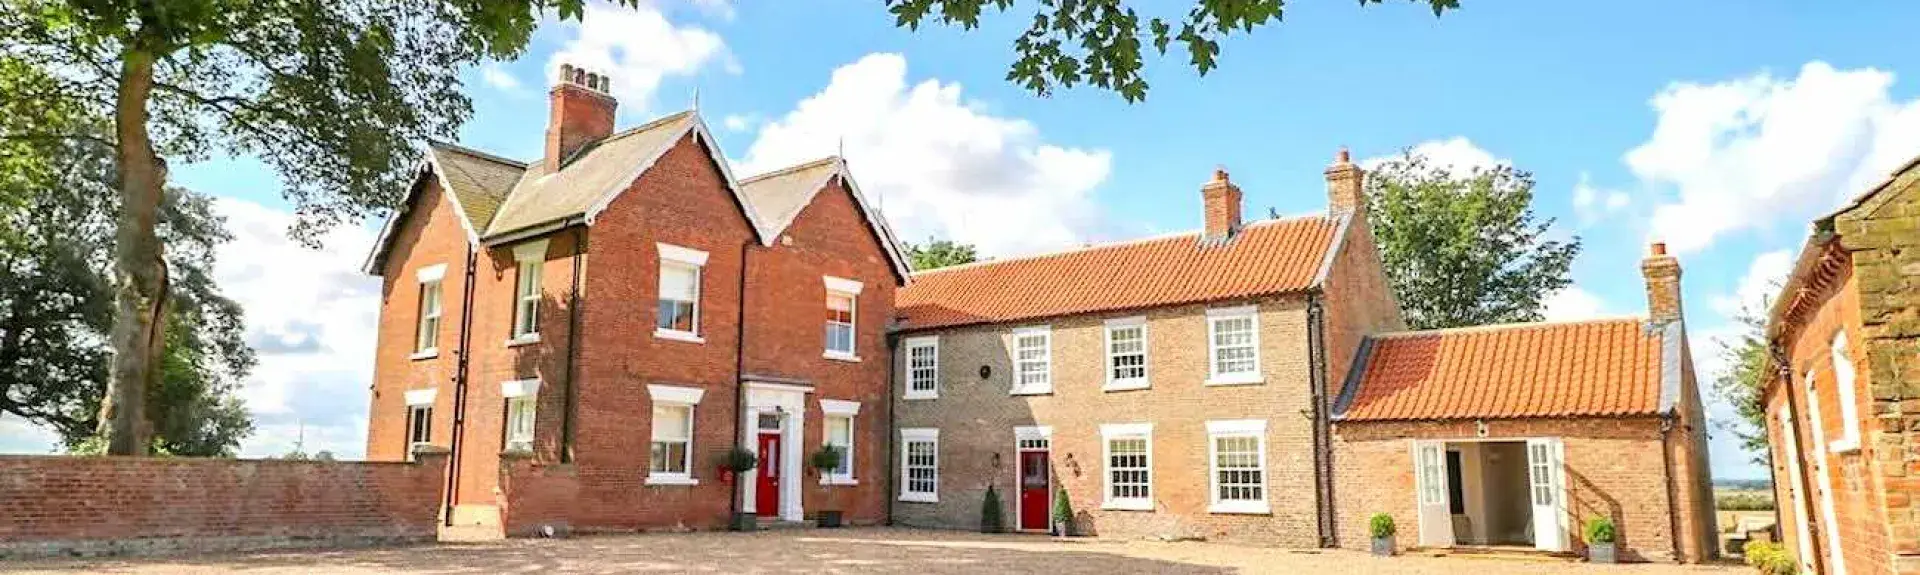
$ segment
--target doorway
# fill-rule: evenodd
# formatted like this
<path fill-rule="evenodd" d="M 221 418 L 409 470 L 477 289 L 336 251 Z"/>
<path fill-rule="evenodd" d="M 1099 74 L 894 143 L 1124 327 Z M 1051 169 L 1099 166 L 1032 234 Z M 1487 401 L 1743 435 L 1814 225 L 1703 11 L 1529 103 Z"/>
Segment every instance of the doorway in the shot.
<path fill-rule="evenodd" d="M 1568 550 L 1564 488 L 1563 448 L 1558 438 L 1479 441 L 1416 441 L 1413 450 L 1419 519 L 1420 545 L 1428 547 L 1484 546 L 1525 547 L 1548 551 Z"/>
<path fill-rule="evenodd" d="M 778 517 L 780 509 L 779 477 L 781 447 L 781 435 L 776 426 L 774 431 L 761 430 L 758 435 L 758 468 L 756 472 L 756 510 L 758 515 L 765 517 Z"/>
<path fill-rule="evenodd" d="M 1050 459 L 1050 427 L 1016 427 L 1016 476 L 1018 491 L 1014 496 L 1017 530 L 1031 532 L 1048 532 L 1051 527 L 1052 489 Z"/>

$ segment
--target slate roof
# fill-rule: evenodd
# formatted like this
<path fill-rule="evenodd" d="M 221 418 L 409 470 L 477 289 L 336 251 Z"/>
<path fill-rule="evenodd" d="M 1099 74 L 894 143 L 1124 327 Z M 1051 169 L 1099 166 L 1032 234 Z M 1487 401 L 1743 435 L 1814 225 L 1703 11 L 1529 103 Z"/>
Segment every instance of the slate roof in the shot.
<path fill-rule="evenodd" d="M 1611 417 L 1660 414 L 1671 410 L 1677 397 L 1681 367 L 1681 321 L 1653 327 L 1643 317 L 1555 323 L 1535 323 L 1395 333 L 1370 337 L 1364 342 L 1335 411 L 1337 420 L 1348 421 L 1440 420 L 1591 416 Z"/>
<path fill-rule="evenodd" d="M 1250 223 L 1224 243 L 1203 242 L 1199 231 L 1026 257 L 989 261 L 915 273 L 911 285 L 896 291 L 896 311 L 901 317 L 898 329 L 906 331 L 977 324 L 1025 321 L 1059 316 L 1236 299 L 1304 291 L 1319 286 L 1351 215 L 1305 216 Z"/>
<path fill-rule="evenodd" d="M 549 174 L 541 161 L 529 166 L 496 216 L 481 235 L 485 238 L 499 236 L 559 221 L 586 215 L 621 186 L 632 181 L 653 161 L 687 134 L 697 120 L 693 112 L 685 110 L 615 134 L 603 140 L 583 147 L 555 173 Z"/>
<path fill-rule="evenodd" d="M 448 143 L 434 142 L 427 147 L 433 161 L 442 171 L 442 176 L 476 233 L 491 221 L 527 168 L 526 164 Z"/>

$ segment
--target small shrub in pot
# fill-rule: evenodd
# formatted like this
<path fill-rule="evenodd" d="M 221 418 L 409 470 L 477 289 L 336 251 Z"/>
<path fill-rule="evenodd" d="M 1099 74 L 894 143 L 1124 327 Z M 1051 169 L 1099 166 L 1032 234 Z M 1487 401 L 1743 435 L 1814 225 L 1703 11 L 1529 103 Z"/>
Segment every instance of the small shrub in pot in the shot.
<path fill-rule="evenodd" d="M 1617 538 L 1616 526 L 1611 519 L 1603 517 L 1594 517 L 1586 522 L 1583 527 L 1583 537 L 1587 543 L 1589 561 L 1593 563 L 1611 564 L 1617 562 L 1615 543 Z"/>
<path fill-rule="evenodd" d="M 1396 525 L 1392 516 L 1386 513 L 1376 513 L 1369 518 L 1369 530 L 1372 537 L 1372 554 L 1379 556 L 1393 556 L 1395 551 L 1394 537 L 1397 531 Z"/>

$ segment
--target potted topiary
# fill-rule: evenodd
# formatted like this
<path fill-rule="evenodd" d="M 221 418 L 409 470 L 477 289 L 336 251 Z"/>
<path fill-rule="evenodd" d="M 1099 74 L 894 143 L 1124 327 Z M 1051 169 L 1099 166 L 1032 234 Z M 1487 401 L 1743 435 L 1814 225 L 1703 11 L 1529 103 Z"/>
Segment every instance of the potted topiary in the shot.
<path fill-rule="evenodd" d="M 1074 518 L 1074 512 L 1067 493 L 1063 485 L 1057 487 L 1052 512 L 1052 518 L 1055 535 L 1061 537 L 1071 537 Z"/>
<path fill-rule="evenodd" d="M 1376 513 L 1370 517 L 1369 528 L 1372 538 L 1371 549 L 1373 554 L 1377 556 L 1389 557 L 1395 555 L 1395 546 L 1394 537 L 1396 533 L 1396 525 L 1392 516 L 1386 513 Z"/>
<path fill-rule="evenodd" d="M 990 485 L 984 496 L 981 510 L 980 529 L 982 533 L 1001 533 L 1004 529 L 1004 523 L 1002 513 L 1002 503 L 997 491 L 993 485 Z"/>
<path fill-rule="evenodd" d="M 822 479 L 821 484 L 827 495 L 827 509 L 816 512 L 816 521 L 818 526 L 824 528 L 836 528 L 842 526 L 842 513 L 834 502 L 832 496 L 832 483 L 830 476 L 841 464 L 843 451 L 839 447 L 829 444 L 812 453 L 809 460 L 810 466 L 818 472 Z"/>
<path fill-rule="evenodd" d="M 758 463 L 757 455 L 753 451 L 744 447 L 736 446 L 721 456 L 718 466 L 724 475 L 736 479 L 755 469 Z M 737 510 L 732 517 L 730 528 L 736 531 L 751 531 L 757 527 L 757 518 L 755 514 Z"/>
<path fill-rule="evenodd" d="M 1588 547 L 1588 560 L 1593 563 L 1608 564 L 1616 563 L 1617 558 L 1615 544 L 1617 535 L 1615 523 L 1610 519 L 1603 517 L 1594 517 L 1586 522 L 1583 527 L 1583 535 Z"/>

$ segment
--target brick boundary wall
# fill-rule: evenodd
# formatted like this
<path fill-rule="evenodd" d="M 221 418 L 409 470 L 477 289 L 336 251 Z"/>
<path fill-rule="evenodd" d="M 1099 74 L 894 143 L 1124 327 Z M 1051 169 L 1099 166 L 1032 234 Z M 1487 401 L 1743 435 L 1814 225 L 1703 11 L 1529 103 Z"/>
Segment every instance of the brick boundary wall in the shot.
<path fill-rule="evenodd" d="M 445 453 L 421 453 L 413 463 L 0 455 L 0 559 L 58 556 L 85 556 L 220 552 L 294 548 L 316 548 L 419 543 L 435 540 L 444 481 Z"/>

